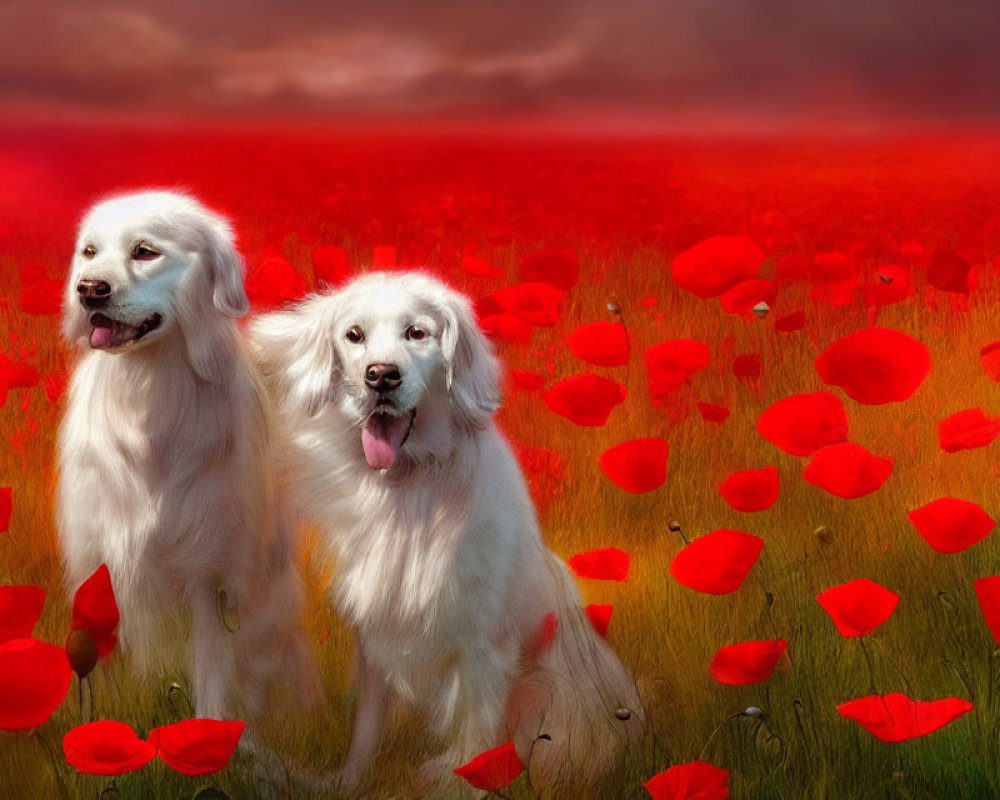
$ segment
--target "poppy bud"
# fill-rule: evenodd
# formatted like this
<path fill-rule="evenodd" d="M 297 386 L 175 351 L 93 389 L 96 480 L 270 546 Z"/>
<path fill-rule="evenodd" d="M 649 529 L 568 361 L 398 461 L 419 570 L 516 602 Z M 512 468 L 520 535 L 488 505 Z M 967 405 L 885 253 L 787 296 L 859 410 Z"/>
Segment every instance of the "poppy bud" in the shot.
<path fill-rule="evenodd" d="M 97 644 L 91 633 L 87 629 L 80 628 L 70 632 L 65 648 L 68 660 L 73 669 L 81 679 L 87 676 L 92 670 L 96 664 L 98 656 Z"/>
<path fill-rule="evenodd" d="M 770 306 L 764 301 L 761 301 L 752 307 L 752 310 L 759 319 L 764 319 L 768 314 L 770 310 Z"/>

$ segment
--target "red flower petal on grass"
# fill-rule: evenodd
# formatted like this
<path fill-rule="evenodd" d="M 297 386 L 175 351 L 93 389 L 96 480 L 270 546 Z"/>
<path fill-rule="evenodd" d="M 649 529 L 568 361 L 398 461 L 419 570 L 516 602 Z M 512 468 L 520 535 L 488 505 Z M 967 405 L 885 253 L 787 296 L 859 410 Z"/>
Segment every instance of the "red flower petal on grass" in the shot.
<path fill-rule="evenodd" d="M 492 298 L 505 310 L 524 322 L 539 327 L 550 327 L 555 325 L 559 318 L 559 308 L 563 292 L 545 283 L 537 282 L 530 282 L 502 288 L 493 293 Z"/>
<path fill-rule="evenodd" d="M 44 381 L 44 388 L 46 396 L 51 404 L 57 404 L 65 393 L 68 381 L 68 376 L 63 372 L 59 372 L 46 377 Z"/>
<path fill-rule="evenodd" d="M 735 377 L 742 379 L 756 379 L 761 375 L 762 369 L 762 359 L 760 354 L 753 353 L 736 356 L 733 361 L 732 370 Z"/>
<path fill-rule="evenodd" d="M 865 289 L 866 302 L 870 305 L 877 306 L 884 306 L 896 303 L 906 299 L 912 293 L 912 289 L 909 271 L 904 267 L 892 264 L 880 266 L 877 270 L 874 279 Z"/>
<path fill-rule="evenodd" d="M 856 722 L 879 739 L 886 742 L 900 742 L 928 734 L 964 715 L 972 709 L 972 704 L 961 698 L 951 697 L 936 701 L 914 701 L 901 693 L 893 693 L 882 696 L 876 694 L 860 698 L 838 706 L 837 710 L 844 717 Z"/>
<path fill-rule="evenodd" d="M 8 530 L 12 509 L 12 487 L 0 487 L 0 532 L 5 532 Z"/>
<path fill-rule="evenodd" d="M 929 352 L 922 343 L 902 332 L 883 328 L 870 328 L 853 332 L 833 342 L 816 358 L 815 367 L 821 379 L 827 384 L 839 386 L 853 399 L 861 403 L 873 405 L 906 400 L 915 392 L 932 367 Z"/>
<path fill-rule="evenodd" d="M 1000 644 L 1000 575 L 982 578 L 974 581 L 974 586 L 983 616 L 990 630 L 998 644 Z"/>
<path fill-rule="evenodd" d="M 317 246 L 311 252 L 311 259 L 314 276 L 317 282 L 323 281 L 330 286 L 337 286 L 343 283 L 352 275 L 348 265 L 346 251 L 341 247 L 333 245 Z"/>
<path fill-rule="evenodd" d="M 713 594 L 727 594 L 739 588 L 749 571 L 757 561 L 764 543 L 763 538 L 736 530 L 720 529 L 695 539 L 675 556 L 670 568 L 671 574 L 682 584 L 697 591 Z"/>
<path fill-rule="evenodd" d="M 710 349 L 703 343 L 688 339 L 666 341 L 647 348 L 644 354 L 651 393 L 654 402 L 662 400 L 670 391 L 684 383 L 691 376 L 708 365 L 710 360 Z"/>
<path fill-rule="evenodd" d="M 99 775 L 119 775 L 139 769 L 149 762 L 157 754 L 154 745 L 140 739 L 129 725 L 115 720 L 103 720 L 75 726 L 66 733 L 63 739 L 63 749 L 66 762 L 80 772 Z"/>
<path fill-rule="evenodd" d="M 40 373 L 36 368 L 28 364 L 14 363 L 9 363 L 7 367 L 7 382 L 8 388 L 30 388 L 36 386 L 40 380 Z"/>
<path fill-rule="evenodd" d="M 155 747 L 161 760 L 176 771 L 190 775 L 201 775 L 216 772 L 227 766 L 245 728 L 244 721 L 226 721 L 198 718 L 156 728 L 149 732 L 148 742 Z"/>
<path fill-rule="evenodd" d="M 771 507 L 777 500 L 779 493 L 779 481 L 777 467 L 770 466 L 762 469 L 743 471 L 731 474 L 720 483 L 718 491 L 730 506 L 739 511 L 748 512 L 757 512 Z"/>
<path fill-rule="evenodd" d="M 920 534 L 935 551 L 946 554 L 961 552 L 982 540 L 994 529 L 996 522 L 977 504 L 952 497 L 945 497 L 933 501 L 908 513 L 908 518 Z"/>
<path fill-rule="evenodd" d="M 593 427 L 605 424 L 612 410 L 625 400 L 626 392 L 624 385 L 601 377 L 591 373 L 582 373 L 562 379 L 552 386 L 544 395 L 543 402 L 550 411 L 564 417 L 581 426 Z"/>
<path fill-rule="evenodd" d="M 577 327 L 567 340 L 572 353 L 586 362 L 601 366 L 620 366 L 628 363 L 630 354 L 629 341 L 623 325 L 616 322 L 595 322 Z"/>
<path fill-rule="evenodd" d="M 60 312 L 62 304 L 64 281 L 57 279 L 50 279 L 44 267 L 37 264 L 25 264 L 19 271 L 22 286 L 19 301 L 20 308 L 25 314 L 42 316 L 53 315 Z"/>
<path fill-rule="evenodd" d="M 775 320 L 774 325 L 774 329 L 779 332 L 794 332 L 802 329 L 805 325 L 806 318 L 804 311 L 800 310 L 783 316 Z"/>
<path fill-rule="evenodd" d="M 672 261 L 672 277 L 676 285 L 703 298 L 712 297 L 720 295 L 741 281 L 754 278 L 766 256 L 764 252 L 748 239 L 741 236 L 716 236 L 707 239 L 680 253 Z"/>
<path fill-rule="evenodd" d="M 39 587 L 32 585 L 1 585 L 0 590 L 0 642 L 18 638 L 30 638 L 43 609 L 45 600 L 45 591 Z"/>
<path fill-rule="evenodd" d="M 769 678 L 778 660 L 787 647 L 787 641 L 782 640 L 744 642 L 722 647 L 715 653 L 710 666 L 710 673 L 718 682 L 729 685 L 742 685 L 763 682 Z"/>
<path fill-rule="evenodd" d="M 969 284 L 972 265 L 966 257 L 952 249 L 939 249 L 932 254 L 927 272 L 927 278 L 928 284 L 941 291 L 969 295 Z"/>
<path fill-rule="evenodd" d="M 63 701 L 70 686 L 72 671 L 63 649 L 31 638 L 16 638 L 0 644 L 0 729 L 11 731 L 32 728 L 43 724 Z"/>
<path fill-rule="evenodd" d="M 730 793 L 728 786 L 730 772 L 701 761 L 694 761 L 675 765 L 649 779 L 643 785 L 654 800 L 728 800 Z"/>
<path fill-rule="evenodd" d="M 477 756 L 463 766 L 454 769 L 454 773 L 476 788 L 490 792 L 498 792 L 508 787 L 524 770 L 512 741 L 504 745 L 487 751 Z"/>
<path fill-rule="evenodd" d="M 111 653 L 117 641 L 115 630 L 119 623 L 119 612 L 116 602 L 108 568 L 103 564 L 79 587 L 74 596 L 72 615 L 72 631 L 83 629 L 88 631 L 94 639 L 97 645 L 99 657 L 104 657 Z"/>
<path fill-rule="evenodd" d="M 876 457 L 862 446 L 847 442 L 838 443 L 818 449 L 802 473 L 806 481 L 836 496 L 847 499 L 859 498 L 875 491 L 882 485 L 892 471 L 894 463 L 892 459 Z"/>
<path fill-rule="evenodd" d="M 542 374 L 527 370 L 513 369 L 508 372 L 513 388 L 517 390 L 532 393 L 539 392 L 545 387 L 545 378 Z"/>
<path fill-rule="evenodd" d="M 461 266 L 464 272 L 475 277 L 488 278 L 499 278 L 504 276 L 503 271 L 495 267 L 486 261 L 470 254 L 467 254 L 462 257 Z"/>
<path fill-rule="evenodd" d="M 630 566 L 630 557 L 626 552 L 616 548 L 604 548 L 584 552 L 570 557 L 567 561 L 569 565 L 579 577 L 598 580 L 604 580 L 623 581 L 627 580 Z"/>
<path fill-rule="evenodd" d="M 899 601 L 899 596 L 875 582 L 867 579 L 857 579 L 828 589 L 816 596 L 818 602 L 831 617 L 842 636 L 851 637 L 868 635 L 891 616 Z"/>
<path fill-rule="evenodd" d="M 577 284 L 579 273 L 579 260 L 576 252 L 569 248 L 563 248 L 538 251 L 525 256 L 522 260 L 520 266 L 521 274 L 526 282 L 542 282 L 563 291 L 568 291 Z"/>
<path fill-rule="evenodd" d="M 792 395 L 776 402 L 763 412 L 756 423 L 757 430 L 769 441 L 782 450 L 796 456 L 809 456 L 821 447 L 845 441 L 848 434 L 847 418 L 842 403 L 836 395 L 826 391 L 816 393 Z"/>
<path fill-rule="evenodd" d="M 645 493 L 662 486 L 666 479 L 666 467 L 669 449 L 666 441 L 658 437 L 649 437 L 623 442 L 604 451 L 599 458 L 600 466 L 609 479 L 624 490 L 637 494 Z"/>
<path fill-rule="evenodd" d="M 529 345 L 534 327 L 510 313 L 504 312 L 496 314 L 485 315 L 480 320 L 480 326 L 486 336 L 494 340 L 498 340 L 521 345 Z"/>
<path fill-rule="evenodd" d="M 298 299 L 306 293 L 307 289 L 305 282 L 285 258 L 274 252 L 266 254 L 256 268 L 251 270 L 246 280 L 246 291 L 248 299 L 257 310 L 264 310 L 276 308 L 284 304 Z"/>
<path fill-rule="evenodd" d="M 983 368 L 989 378 L 994 381 L 1000 382 L 1000 341 L 997 341 L 983 347 L 980 351 L 980 355 Z"/>
<path fill-rule="evenodd" d="M 724 292 L 719 298 L 724 311 L 749 317 L 753 314 L 753 307 L 762 301 L 772 306 L 776 296 L 776 289 L 773 281 L 761 279 L 751 279 L 736 284 Z"/>
<path fill-rule="evenodd" d="M 614 606 L 609 604 L 590 604 L 585 607 L 585 611 L 593 626 L 597 633 L 603 638 L 605 637 L 614 608 Z"/>
<path fill-rule="evenodd" d="M 702 402 L 698 402 L 697 407 L 700 414 L 707 422 L 721 423 L 725 422 L 732 413 L 726 406 Z"/>
<path fill-rule="evenodd" d="M 937 426 L 940 448 L 946 452 L 951 453 L 966 449 L 973 449 L 989 445 L 1000 433 L 1000 417 L 990 417 L 981 409 L 975 408 L 958 412 L 940 421 Z"/>

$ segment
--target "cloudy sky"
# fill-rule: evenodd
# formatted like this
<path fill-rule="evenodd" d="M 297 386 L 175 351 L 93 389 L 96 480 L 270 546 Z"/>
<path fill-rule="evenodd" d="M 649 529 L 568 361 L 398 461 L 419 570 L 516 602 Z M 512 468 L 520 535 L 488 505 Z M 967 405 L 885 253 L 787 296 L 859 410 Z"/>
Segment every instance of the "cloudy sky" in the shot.
<path fill-rule="evenodd" d="M 880 118 L 909 120 L 994 119 L 1000 114 L 1000 3 L 994 0 L 425 0 L 52 0 L 4 0 L 0 8 L 0 107 L 36 106 L 76 109 L 91 113 L 361 114 L 598 113 L 607 109 L 680 117 L 707 114 Z"/>

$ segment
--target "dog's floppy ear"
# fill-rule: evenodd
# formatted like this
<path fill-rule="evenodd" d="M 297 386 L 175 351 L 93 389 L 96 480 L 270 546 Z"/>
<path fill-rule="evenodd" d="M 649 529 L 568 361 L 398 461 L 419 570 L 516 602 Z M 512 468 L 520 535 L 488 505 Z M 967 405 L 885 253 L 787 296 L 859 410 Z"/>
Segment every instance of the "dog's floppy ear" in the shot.
<path fill-rule="evenodd" d="M 282 311 L 262 315 L 253 321 L 249 329 L 249 337 L 255 360 L 268 381 L 277 391 L 280 403 L 295 414 L 314 416 L 321 410 L 324 404 L 335 398 L 341 371 L 333 336 L 333 316 L 332 312 L 335 302 L 331 294 L 319 294 L 308 298 L 299 304 Z"/>
<path fill-rule="evenodd" d="M 220 218 L 206 220 L 202 232 L 202 245 L 200 253 L 211 280 L 213 301 L 217 310 L 228 317 L 237 318 L 246 314 L 249 309 L 249 303 L 244 286 L 244 262 L 234 245 L 232 232 L 228 224 Z"/>
<path fill-rule="evenodd" d="M 453 292 L 449 292 L 442 308 L 444 323 L 441 339 L 442 350 L 446 360 L 446 381 L 452 405 L 459 420 L 470 427 L 479 428 L 485 427 L 500 404 L 500 367 L 491 344 L 478 327 L 468 302 L 465 298 Z"/>

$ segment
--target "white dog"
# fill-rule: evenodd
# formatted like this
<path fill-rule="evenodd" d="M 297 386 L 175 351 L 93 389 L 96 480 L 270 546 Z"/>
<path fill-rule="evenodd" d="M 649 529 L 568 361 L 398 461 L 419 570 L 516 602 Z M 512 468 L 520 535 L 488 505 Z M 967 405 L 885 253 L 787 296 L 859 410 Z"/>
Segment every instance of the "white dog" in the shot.
<path fill-rule="evenodd" d="M 297 625 L 303 593 L 294 562 L 293 527 L 276 498 L 270 440 L 270 405 L 234 320 L 248 310 L 242 277 L 242 261 L 233 246 L 228 223 L 189 197 L 176 193 L 151 191 L 117 197 L 93 206 L 81 224 L 65 299 L 63 333 L 83 351 L 71 381 L 68 406 L 59 435 L 58 527 L 69 587 L 73 591 L 99 564 L 107 563 L 121 612 L 121 641 L 143 663 L 153 659 L 162 621 L 173 616 L 190 616 L 191 673 L 196 714 L 221 718 L 239 710 L 259 712 L 273 677 L 293 682 L 300 696 L 319 692 L 318 674 Z"/>
<path fill-rule="evenodd" d="M 336 606 L 358 631 L 360 663 L 359 706 L 341 783 L 350 790 L 360 782 L 380 746 L 388 704 L 395 694 L 421 708 L 449 749 L 428 767 L 447 774 L 477 754 L 512 739 L 533 780 L 557 780 L 562 772 L 592 776 L 606 768 L 645 723 L 634 683 L 583 613 L 578 592 L 563 563 L 544 546 L 522 474 L 509 446 L 491 419 L 499 403 L 498 362 L 473 318 L 465 298 L 428 276 L 411 274 L 368 274 L 336 292 L 314 296 L 292 309 L 260 317 L 251 325 L 250 340 L 277 397 L 290 442 L 289 470 L 304 512 L 321 524 L 337 562 Z"/>

